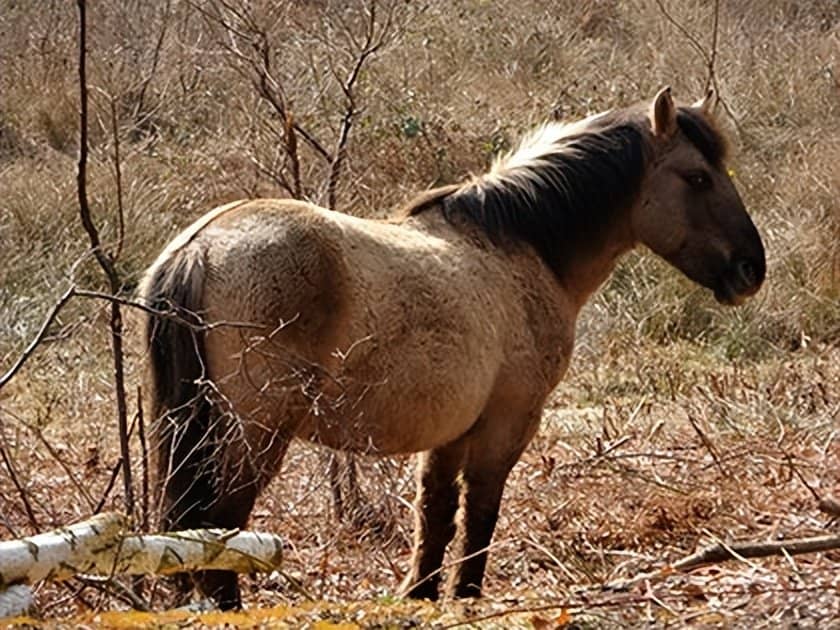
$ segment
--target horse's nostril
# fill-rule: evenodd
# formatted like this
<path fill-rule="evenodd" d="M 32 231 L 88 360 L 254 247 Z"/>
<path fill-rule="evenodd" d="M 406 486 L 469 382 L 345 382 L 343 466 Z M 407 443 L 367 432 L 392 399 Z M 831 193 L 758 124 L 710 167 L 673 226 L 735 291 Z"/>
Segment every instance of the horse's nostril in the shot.
<path fill-rule="evenodd" d="M 735 264 L 735 270 L 738 277 L 746 286 L 751 287 L 757 283 L 758 275 L 755 267 L 752 263 L 745 259 L 740 259 Z"/>

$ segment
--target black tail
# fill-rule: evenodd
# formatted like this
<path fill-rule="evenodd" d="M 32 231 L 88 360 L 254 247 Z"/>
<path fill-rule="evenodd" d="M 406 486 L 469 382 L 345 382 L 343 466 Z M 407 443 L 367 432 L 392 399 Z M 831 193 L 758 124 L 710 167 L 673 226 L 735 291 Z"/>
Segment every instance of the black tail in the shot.
<path fill-rule="evenodd" d="M 144 279 L 140 297 L 157 314 L 149 314 L 146 326 L 146 338 L 149 349 L 151 370 L 153 426 L 152 433 L 157 475 L 156 486 L 162 509 L 161 524 L 166 530 L 201 526 L 205 512 L 214 500 L 217 481 L 214 464 L 215 432 L 214 410 L 205 386 L 205 337 L 201 315 L 204 278 L 203 254 L 196 244 L 188 244 L 174 252 L 165 252 Z"/>

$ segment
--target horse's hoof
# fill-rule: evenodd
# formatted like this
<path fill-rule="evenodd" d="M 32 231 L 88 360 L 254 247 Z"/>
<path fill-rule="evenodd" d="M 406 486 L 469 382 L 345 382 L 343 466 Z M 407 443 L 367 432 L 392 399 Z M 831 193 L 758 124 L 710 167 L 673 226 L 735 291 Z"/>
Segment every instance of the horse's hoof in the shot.
<path fill-rule="evenodd" d="M 427 578 L 418 582 L 407 578 L 399 590 L 402 597 L 413 599 L 425 599 L 433 602 L 439 600 L 439 581 L 431 578 Z"/>

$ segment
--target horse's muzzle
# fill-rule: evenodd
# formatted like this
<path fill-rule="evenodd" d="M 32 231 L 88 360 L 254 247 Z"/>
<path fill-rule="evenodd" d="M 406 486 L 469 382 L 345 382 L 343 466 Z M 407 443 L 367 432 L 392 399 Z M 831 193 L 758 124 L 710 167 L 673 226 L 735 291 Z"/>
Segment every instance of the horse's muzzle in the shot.
<path fill-rule="evenodd" d="M 764 280 L 766 268 L 764 258 L 753 260 L 745 258 L 736 258 L 720 278 L 718 284 L 714 289 L 715 296 L 719 303 L 730 305 L 740 305 L 749 297 L 755 294 L 760 288 Z"/>

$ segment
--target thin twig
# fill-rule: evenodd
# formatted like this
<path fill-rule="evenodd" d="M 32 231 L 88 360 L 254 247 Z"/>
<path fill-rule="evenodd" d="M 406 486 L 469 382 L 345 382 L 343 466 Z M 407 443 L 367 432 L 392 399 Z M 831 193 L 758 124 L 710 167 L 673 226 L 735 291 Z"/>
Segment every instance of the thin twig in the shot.
<path fill-rule="evenodd" d="M 108 481 L 100 499 L 93 510 L 93 514 L 97 514 L 101 512 L 116 481 L 123 464 L 121 457 L 113 467 Z"/>
<path fill-rule="evenodd" d="M 840 503 L 832 497 L 821 497 L 812 485 L 808 483 L 804 476 L 794 462 L 789 453 L 783 450 L 783 454 L 789 466 L 793 472 L 814 498 L 817 502 L 818 509 L 821 511 L 834 517 L 840 517 Z"/>
<path fill-rule="evenodd" d="M 0 420 L 0 455 L 9 474 L 11 480 L 20 498 L 23 505 L 31 526 L 36 531 L 40 531 L 41 527 L 35 515 L 26 490 L 20 481 L 15 468 L 7 451 L 7 446 L 5 434 L 4 426 Z"/>
<path fill-rule="evenodd" d="M 357 112 L 357 107 L 354 90 L 362 69 L 369 58 L 382 48 L 391 23 L 392 11 L 388 14 L 388 19 L 382 27 L 378 37 L 376 31 L 376 0 L 371 0 L 368 10 L 368 19 L 366 25 L 365 40 L 352 68 L 344 82 L 340 82 L 340 86 L 345 96 L 346 104 L 340 127 L 339 135 L 333 155 L 327 178 L 327 207 L 335 210 L 337 202 L 337 187 L 345 157 L 350 131 Z"/>
<path fill-rule="evenodd" d="M 224 327 L 254 329 L 265 329 L 266 325 L 248 322 L 236 322 L 224 320 L 206 323 L 196 313 L 191 313 L 194 321 L 187 319 L 174 310 L 168 311 L 152 308 L 143 302 L 102 292 L 83 289 L 75 289 L 74 295 L 81 297 L 101 300 L 137 309 L 159 318 L 173 321 L 183 326 L 198 332 L 208 331 Z"/>
<path fill-rule="evenodd" d="M 709 88 L 713 85 L 717 86 L 715 71 L 715 63 L 717 55 L 717 50 L 719 23 L 719 0 L 715 0 L 714 4 L 712 36 L 711 43 L 711 50 L 707 64 L 708 72 L 704 92 L 708 92 Z"/>
<path fill-rule="evenodd" d="M 144 420 L 142 394 L 141 385 L 137 385 L 137 417 L 138 439 L 140 444 L 141 450 L 141 532 L 147 532 L 149 528 L 149 491 L 150 487 L 149 478 L 149 456 L 146 438 Z"/>
<path fill-rule="evenodd" d="M 75 576 L 75 579 L 86 586 L 91 587 L 99 591 L 104 595 L 112 595 L 126 603 L 136 610 L 147 612 L 151 610 L 147 603 L 129 588 L 113 577 L 105 577 L 99 578 L 92 576 Z"/>
<path fill-rule="evenodd" d="M 713 24 L 711 44 L 711 51 L 707 52 L 702 44 L 686 27 L 679 23 L 667 9 L 661 0 L 655 1 L 665 19 L 669 22 L 688 40 L 690 44 L 702 57 L 707 69 L 707 76 L 705 84 L 706 92 L 710 86 L 714 88 L 717 95 L 717 100 L 732 121 L 739 134 L 743 136 L 743 131 L 737 117 L 722 94 L 715 70 L 715 65 L 717 58 L 717 50 L 719 27 L 719 0 L 715 0 L 713 8 Z"/>
<path fill-rule="evenodd" d="M 821 496 L 816 491 L 807 481 L 794 463 L 793 459 L 788 452 L 783 450 L 782 452 L 791 470 L 808 490 L 818 503 L 822 500 Z"/>
<path fill-rule="evenodd" d="M 87 503 L 89 509 L 94 509 L 95 503 L 89 492 L 73 473 L 71 469 L 54 448 L 43 434 L 38 427 L 30 425 L 27 426 L 35 435 L 53 458 L 65 472 L 71 482 L 76 488 Z"/>
<path fill-rule="evenodd" d="M 118 259 L 122 252 L 125 236 L 125 217 L 123 196 L 121 166 L 119 133 L 117 108 L 115 99 L 111 97 L 110 102 L 112 132 L 114 144 L 114 153 L 113 157 L 117 200 L 118 233 L 114 259 Z"/>
<path fill-rule="evenodd" d="M 160 31 L 153 50 L 151 67 L 149 73 L 143 78 L 140 90 L 134 110 L 134 119 L 141 122 L 147 115 L 143 112 L 145 103 L 145 99 L 148 88 L 156 73 L 159 64 L 162 48 L 168 28 L 171 8 L 171 0 L 166 0 L 163 10 L 162 23 Z"/>
<path fill-rule="evenodd" d="M 290 168 L 292 176 L 293 187 L 292 192 L 293 196 L 298 199 L 302 199 L 302 188 L 300 170 L 300 162 L 298 152 L 297 138 L 293 116 L 291 112 L 287 112 L 284 123 L 285 127 L 285 148 L 290 161 Z"/>
<path fill-rule="evenodd" d="M 691 413 L 689 413 L 688 418 L 689 422 L 697 434 L 706 449 L 712 457 L 720 473 L 723 475 L 727 474 L 715 449 L 711 442 L 699 426 L 697 422 Z"/>
<path fill-rule="evenodd" d="M 702 44 L 698 40 L 688 29 L 677 21 L 669 12 L 666 8 L 662 0 L 655 0 L 655 1 L 664 17 L 682 34 L 684 35 L 694 49 L 703 57 L 704 61 L 708 64 L 710 60 L 710 56 L 706 51 Z"/>
<path fill-rule="evenodd" d="M 63 308 L 71 299 L 75 295 L 76 289 L 75 285 L 72 285 L 64 292 L 59 300 L 53 307 L 47 317 L 42 324 L 37 334 L 18 358 L 14 365 L 0 378 L 0 390 L 10 381 L 32 355 L 38 346 L 46 336 L 53 322 Z"/>
<path fill-rule="evenodd" d="M 267 31 L 244 9 L 238 9 L 230 3 L 216 0 L 222 7 L 243 25 L 240 29 L 218 11 L 214 13 L 194 2 L 188 3 L 206 19 L 222 27 L 229 37 L 228 41 L 222 41 L 221 45 L 234 56 L 250 68 L 251 79 L 258 93 L 272 108 L 281 122 L 285 125 L 289 114 L 281 84 L 275 79 L 271 66 L 271 49 L 268 43 Z M 292 118 L 291 129 L 306 142 L 315 153 L 329 163 L 333 158 L 331 152 L 311 133 Z M 237 40 L 250 43 L 255 55 L 242 52 L 237 44 Z"/>

